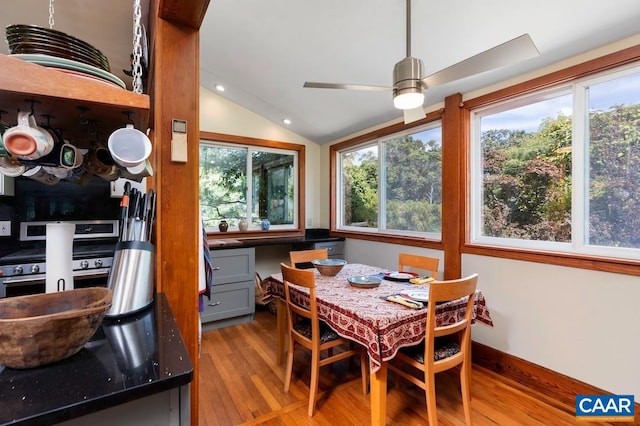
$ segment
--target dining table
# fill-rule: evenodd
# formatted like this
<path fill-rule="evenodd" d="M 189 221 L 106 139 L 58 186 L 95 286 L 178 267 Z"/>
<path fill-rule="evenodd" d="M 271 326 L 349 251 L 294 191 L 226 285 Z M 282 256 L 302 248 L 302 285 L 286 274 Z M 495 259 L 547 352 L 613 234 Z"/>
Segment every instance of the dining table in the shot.
<path fill-rule="evenodd" d="M 318 316 L 341 336 L 363 345 L 366 349 L 369 357 L 370 379 L 371 425 L 384 425 L 386 417 L 387 362 L 393 359 L 400 348 L 419 344 L 425 338 L 426 320 L 426 309 L 432 308 L 426 301 L 421 309 L 386 300 L 389 296 L 400 295 L 404 301 L 408 290 L 420 289 L 427 293 L 429 284 L 413 284 L 406 280 L 398 280 L 391 271 L 372 265 L 348 263 L 336 276 L 327 276 L 315 271 Z M 277 361 L 280 365 L 284 360 L 287 312 L 284 296 L 284 285 L 281 272 L 269 276 L 266 283 L 266 292 L 277 298 Z M 462 319 L 466 310 L 466 298 L 435 305 L 437 325 L 452 324 Z M 478 289 L 475 294 L 473 321 L 494 326 L 482 292 Z M 307 289 L 292 285 L 292 297 L 295 303 L 309 306 L 309 293 Z M 369 277 L 381 279 L 379 285 L 365 286 L 357 285 L 362 281 L 367 282 Z"/>

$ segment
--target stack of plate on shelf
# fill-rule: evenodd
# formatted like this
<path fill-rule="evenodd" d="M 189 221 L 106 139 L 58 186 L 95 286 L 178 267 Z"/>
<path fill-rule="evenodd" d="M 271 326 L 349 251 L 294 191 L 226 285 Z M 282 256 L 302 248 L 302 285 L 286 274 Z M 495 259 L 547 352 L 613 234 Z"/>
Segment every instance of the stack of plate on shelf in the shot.
<path fill-rule="evenodd" d="M 123 88 L 127 87 L 121 79 L 110 73 L 110 68 L 108 60 L 104 54 L 94 47 L 83 41 L 59 31 L 31 25 L 14 24 L 6 27 L 6 38 L 11 56 L 30 62 L 49 67 L 56 68 L 67 73 L 117 86 Z"/>

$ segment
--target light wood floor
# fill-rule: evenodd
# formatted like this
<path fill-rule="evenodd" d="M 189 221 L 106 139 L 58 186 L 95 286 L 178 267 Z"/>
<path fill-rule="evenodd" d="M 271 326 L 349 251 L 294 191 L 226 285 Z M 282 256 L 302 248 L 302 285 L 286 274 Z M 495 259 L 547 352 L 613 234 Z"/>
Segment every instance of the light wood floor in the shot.
<path fill-rule="evenodd" d="M 294 377 L 288 394 L 283 391 L 284 367 L 276 364 L 275 353 L 275 315 L 265 310 L 259 310 L 253 323 L 204 332 L 200 361 L 199 426 L 230 425 L 369 425 L 370 408 L 369 395 L 362 395 L 357 359 L 352 362 L 346 360 L 321 369 L 320 396 L 314 418 L 307 417 L 309 366 L 304 349 L 297 351 L 294 360 Z M 474 365 L 472 380 L 472 416 L 474 425 L 574 425 L 575 421 L 574 407 L 564 407 L 556 401 L 548 400 L 544 395 L 536 394 L 485 369 Z M 387 425 L 428 425 L 424 393 L 418 388 L 405 382 L 396 387 L 393 375 L 389 372 Z M 441 373 L 436 382 L 439 423 L 443 425 L 464 425 L 464 417 L 458 385 L 459 381 L 457 374 Z"/>

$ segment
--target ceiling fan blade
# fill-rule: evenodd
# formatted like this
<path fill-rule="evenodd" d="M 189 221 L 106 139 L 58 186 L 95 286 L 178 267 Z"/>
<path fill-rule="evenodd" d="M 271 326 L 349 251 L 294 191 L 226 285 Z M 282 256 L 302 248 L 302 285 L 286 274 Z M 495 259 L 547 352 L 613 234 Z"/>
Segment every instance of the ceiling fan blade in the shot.
<path fill-rule="evenodd" d="M 426 115 L 422 106 L 416 108 L 403 110 L 404 114 L 404 123 L 407 124 L 420 120 L 426 117 Z"/>
<path fill-rule="evenodd" d="M 336 89 L 361 90 L 373 90 L 371 91 L 380 90 L 392 90 L 392 87 L 384 86 L 363 85 L 345 84 L 328 83 L 312 82 L 305 82 L 303 87 L 308 88 Z"/>
<path fill-rule="evenodd" d="M 455 64 L 424 78 L 423 83 L 429 87 L 433 87 L 477 74 L 534 57 L 539 55 L 539 52 L 528 33 L 487 50 Z"/>

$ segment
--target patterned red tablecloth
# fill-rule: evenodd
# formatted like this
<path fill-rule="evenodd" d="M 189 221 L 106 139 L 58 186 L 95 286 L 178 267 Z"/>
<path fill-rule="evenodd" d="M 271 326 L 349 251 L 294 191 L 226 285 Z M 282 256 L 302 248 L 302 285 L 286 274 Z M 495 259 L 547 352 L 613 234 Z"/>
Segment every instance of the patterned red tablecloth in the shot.
<path fill-rule="evenodd" d="M 320 318 L 328 324 L 341 336 L 358 342 L 367 348 L 373 371 L 377 370 L 382 362 L 393 358 L 401 347 L 415 345 L 425 338 L 426 322 L 425 309 L 412 309 L 399 304 L 383 300 L 387 296 L 398 293 L 409 288 L 428 288 L 428 284 L 420 285 L 385 280 L 376 288 L 353 288 L 346 279 L 352 276 L 369 276 L 388 271 L 378 267 L 359 264 L 347 264 L 336 276 L 332 277 L 322 275 L 315 271 L 316 285 L 316 295 Z M 437 321 L 439 325 L 455 323 L 465 314 L 465 298 L 437 305 L 436 310 Z M 478 290 L 475 295 L 474 320 L 490 326 L 493 324 L 482 293 Z M 272 274 L 269 280 L 266 291 L 277 297 L 284 298 L 284 287 L 281 274 Z M 292 293 L 296 302 L 308 307 L 308 291 L 298 286 L 296 291 Z"/>

